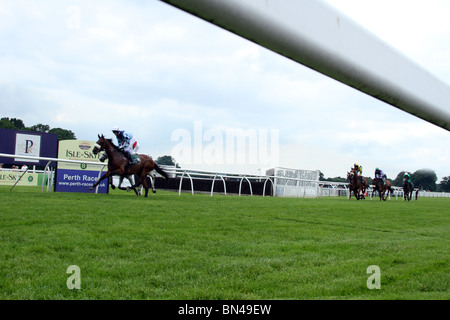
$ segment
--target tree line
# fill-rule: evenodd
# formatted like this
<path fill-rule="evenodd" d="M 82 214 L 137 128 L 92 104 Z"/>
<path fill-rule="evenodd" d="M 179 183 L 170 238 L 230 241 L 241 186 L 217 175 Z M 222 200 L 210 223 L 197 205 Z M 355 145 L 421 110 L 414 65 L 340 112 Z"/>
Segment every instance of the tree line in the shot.
<path fill-rule="evenodd" d="M 76 139 L 75 134 L 70 130 L 65 129 L 61 128 L 50 128 L 50 126 L 45 124 L 37 124 L 29 127 L 25 126 L 24 122 L 20 119 L 14 118 L 4 117 L 0 119 L 0 128 L 27 131 L 56 134 L 58 136 L 58 140 Z"/>
<path fill-rule="evenodd" d="M 450 176 L 443 177 L 439 184 L 436 183 L 438 179 L 436 174 L 434 170 L 428 169 L 419 169 L 413 173 L 409 172 L 412 181 L 415 187 L 424 190 L 442 192 L 450 192 Z M 394 180 L 387 178 L 391 182 L 393 186 L 402 187 L 405 171 L 401 171 Z M 346 178 L 339 177 L 329 178 L 325 178 L 323 173 L 320 171 L 320 181 L 341 182 L 347 182 Z M 372 184 L 372 177 L 367 177 L 369 184 Z"/>

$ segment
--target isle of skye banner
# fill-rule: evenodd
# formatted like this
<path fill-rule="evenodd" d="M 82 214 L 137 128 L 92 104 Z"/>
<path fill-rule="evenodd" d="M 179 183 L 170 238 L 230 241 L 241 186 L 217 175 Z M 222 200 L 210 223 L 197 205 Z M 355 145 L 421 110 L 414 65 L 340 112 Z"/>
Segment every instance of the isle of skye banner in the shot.
<path fill-rule="evenodd" d="M 97 181 L 100 176 L 106 172 L 106 167 L 102 167 L 101 165 L 92 165 L 87 162 L 95 162 L 106 165 L 107 161 L 103 163 L 99 161 L 100 154 L 95 155 L 92 151 L 96 142 L 81 140 L 63 140 L 59 142 L 58 157 L 60 159 L 74 160 L 81 161 L 86 161 L 86 163 L 80 163 L 58 162 L 56 175 L 55 192 L 70 192 L 91 193 L 95 193 L 95 189 L 90 191 L 90 187 Z M 98 186 L 98 193 L 108 193 L 108 179 L 104 179 Z M 99 172 L 103 169 L 102 173 Z"/>

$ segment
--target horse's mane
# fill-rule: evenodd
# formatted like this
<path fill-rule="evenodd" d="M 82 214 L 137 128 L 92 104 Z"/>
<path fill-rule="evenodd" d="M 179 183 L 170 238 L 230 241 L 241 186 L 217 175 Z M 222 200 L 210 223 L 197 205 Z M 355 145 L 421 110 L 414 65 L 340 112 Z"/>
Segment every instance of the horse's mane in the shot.
<path fill-rule="evenodd" d="M 113 147 L 116 151 L 121 151 L 119 147 L 115 145 L 112 139 L 106 139 Z"/>

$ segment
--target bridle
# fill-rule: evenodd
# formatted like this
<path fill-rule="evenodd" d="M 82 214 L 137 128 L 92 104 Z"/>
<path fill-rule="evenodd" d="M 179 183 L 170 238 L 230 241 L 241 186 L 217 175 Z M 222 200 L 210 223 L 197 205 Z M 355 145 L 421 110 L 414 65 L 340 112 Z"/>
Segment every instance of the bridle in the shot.
<path fill-rule="evenodd" d="M 104 150 L 107 151 L 114 151 L 116 150 L 112 147 L 106 149 L 106 139 L 104 138 L 103 137 L 100 145 L 99 142 L 100 140 L 94 145 L 93 152 L 95 154 L 99 152 Z"/>

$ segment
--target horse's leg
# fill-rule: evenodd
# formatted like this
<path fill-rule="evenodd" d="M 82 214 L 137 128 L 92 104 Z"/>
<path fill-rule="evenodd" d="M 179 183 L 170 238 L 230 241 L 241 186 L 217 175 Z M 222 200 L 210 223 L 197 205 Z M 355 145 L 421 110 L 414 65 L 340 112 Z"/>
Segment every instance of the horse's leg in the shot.
<path fill-rule="evenodd" d="M 139 174 L 139 176 L 136 172 L 133 176 L 134 178 L 134 184 L 133 186 L 136 190 L 140 188 L 143 183 L 143 180 L 145 180 L 142 175 L 142 170 Z"/>
<path fill-rule="evenodd" d="M 113 176 L 115 171 L 111 172 L 108 170 L 105 174 L 100 177 L 100 179 L 95 182 L 90 188 L 90 190 L 92 190 L 98 186 L 102 180 L 103 180 L 109 177 L 109 176 Z"/>
<path fill-rule="evenodd" d="M 139 186 L 142 185 L 144 187 L 145 191 L 145 197 L 148 197 L 148 189 L 149 189 L 146 181 L 147 173 L 142 172 L 140 177 L 138 181 L 139 182 L 135 184 L 135 186 Z"/>
<path fill-rule="evenodd" d="M 136 187 L 136 189 L 139 195 L 142 195 L 143 186 L 141 183 L 140 185 Z M 133 176 L 134 180 L 134 181 L 138 181 L 139 179 L 138 175 L 136 174 Z"/>
<path fill-rule="evenodd" d="M 364 185 L 361 184 L 359 190 L 359 194 L 360 194 L 359 198 L 361 199 L 365 199 L 364 194 Z"/>
<path fill-rule="evenodd" d="M 383 193 L 383 201 L 386 201 L 389 195 L 390 191 L 390 189 L 385 189 Z"/>
<path fill-rule="evenodd" d="M 152 192 L 155 193 L 156 193 L 155 182 L 156 177 L 155 176 L 153 173 L 149 173 L 151 184 L 152 188 Z"/>
<path fill-rule="evenodd" d="M 121 176 L 120 177 L 118 188 L 121 190 L 127 190 L 127 189 L 121 186 L 123 182 L 124 178 L 125 177 Z"/>
<path fill-rule="evenodd" d="M 128 176 L 129 182 L 130 180 L 131 188 L 133 189 L 137 196 L 140 196 L 141 194 L 139 188 L 140 187 L 137 187 L 133 184 L 135 179 L 134 180 L 133 176 Z"/>
<path fill-rule="evenodd" d="M 143 180 L 142 184 L 143 184 L 145 191 L 145 197 L 148 197 L 148 192 L 149 188 L 148 186 L 146 176 Z"/>
<path fill-rule="evenodd" d="M 115 190 L 116 187 L 115 186 L 113 183 L 113 177 L 111 176 L 107 179 L 109 179 L 109 183 L 110 183 L 112 189 Z"/>

